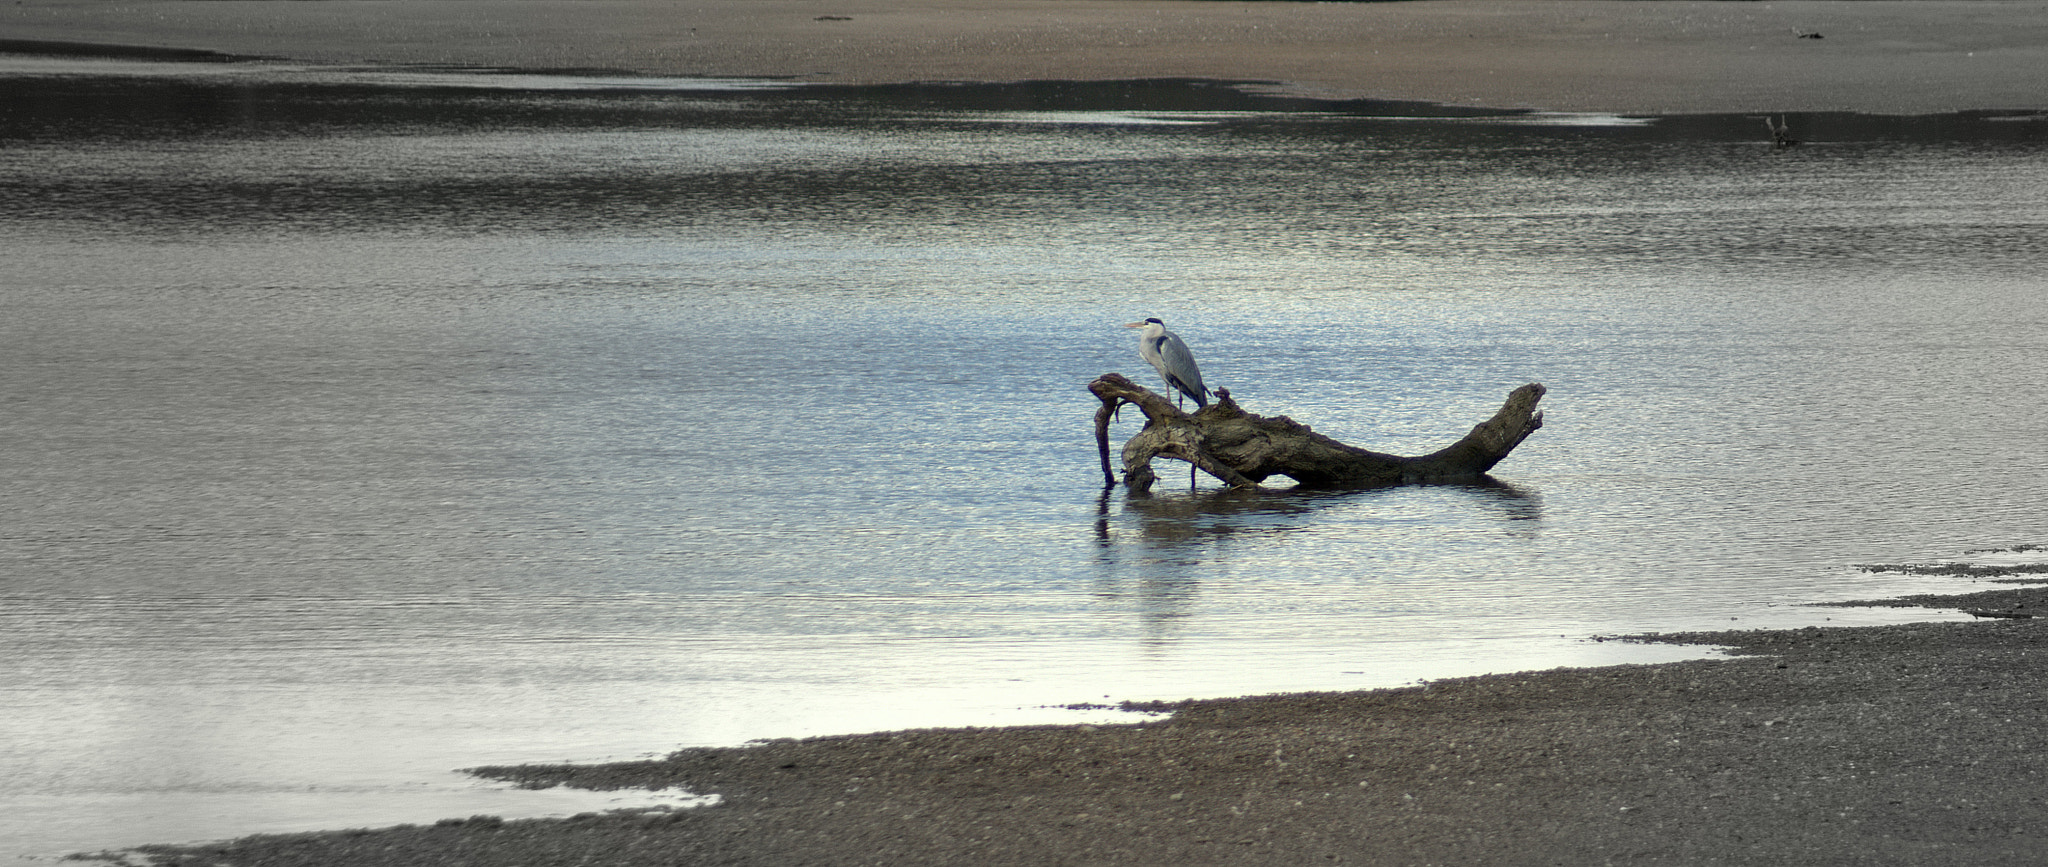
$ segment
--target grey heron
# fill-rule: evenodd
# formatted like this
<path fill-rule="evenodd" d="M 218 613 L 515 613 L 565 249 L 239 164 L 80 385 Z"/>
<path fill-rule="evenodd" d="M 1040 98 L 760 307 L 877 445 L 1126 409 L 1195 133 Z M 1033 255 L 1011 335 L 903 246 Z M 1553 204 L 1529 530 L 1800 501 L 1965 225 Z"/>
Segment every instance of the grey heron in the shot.
<path fill-rule="evenodd" d="M 1144 329 L 1140 333 L 1139 353 L 1141 357 L 1157 370 L 1168 386 L 1196 401 L 1198 409 L 1206 407 L 1209 391 L 1204 384 L 1200 371 L 1191 352 L 1181 338 L 1166 329 L 1161 320 L 1155 317 L 1136 323 L 1129 323 L 1125 327 Z"/>

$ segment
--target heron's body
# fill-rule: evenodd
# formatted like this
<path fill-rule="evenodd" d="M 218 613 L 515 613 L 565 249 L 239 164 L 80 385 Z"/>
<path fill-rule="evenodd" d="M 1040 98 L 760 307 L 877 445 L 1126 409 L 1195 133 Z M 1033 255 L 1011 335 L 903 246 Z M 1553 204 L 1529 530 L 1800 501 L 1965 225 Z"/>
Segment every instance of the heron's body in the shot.
<path fill-rule="evenodd" d="M 1204 384 L 1200 371 L 1190 350 L 1178 336 L 1167 330 L 1158 318 L 1150 318 L 1142 322 L 1131 324 L 1125 327 L 1141 328 L 1139 351 L 1142 359 L 1154 367 L 1168 386 L 1194 400 L 1199 408 L 1206 407 L 1209 391 Z"/>

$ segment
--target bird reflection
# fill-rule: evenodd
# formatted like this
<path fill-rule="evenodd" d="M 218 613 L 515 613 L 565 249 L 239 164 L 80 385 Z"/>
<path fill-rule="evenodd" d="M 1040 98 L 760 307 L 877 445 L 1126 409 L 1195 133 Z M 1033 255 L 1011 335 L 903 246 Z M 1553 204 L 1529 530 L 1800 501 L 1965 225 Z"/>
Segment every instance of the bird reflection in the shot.
<path fill-rule="evenodd" d="M 1533 535 L 1543 516 L 1542 498 L 1538 492 L 1488 477 L 1474 482 L 1420 486 L 1386 486 L 1354 489 L 1224 490 L 1192 492 L 1184 496 L 1117 497 L 1114 489 L 1105 489 L 1097 499 L 1094 532 L 1101 572 L 1095 594 L 1102 598 L 1128 601 L 1143 623 L 1142 645 L 1156 649 L 1171 645 L 1191 614 L 1201 586 L 1201 575 L 1232 559 L 1232 550 L 1252 542 L 1269 543 L 1343 522 L 1346 509 L 1420 487 L 1459 493 L 1461 499 L 1498 519 L 1515 536 Z"/>
<path fill-rule="evenodd" d="M 1424 485 L 1401 485 L 1348 488 L 1296 488 L 1278 491 L 1256 491 L 1225 489 L 1191 492 L 1184 496 L 1127 496 L 1123 501 L 1125 513 L 1139 518 L 1137 541 L 1154 548 L 1169 548 L 1248 535 L 1276 535 L 1306 529 L 1306 525 L 1272 521 L 1276 517 L 1319 515 L 1329 508 L 1415 487 L 1465 492 L 1470 500 L 1510 521 L 1533 521 L 1543 517 L 1540 493 L 1486 476 L 1478 481 Z M 1095 527 L 1098 546 L 1116 544 L 1111 521 L 1115 488 L 1109 488 L 1098 496 Z"/>
<path fill-rule="evenodd" d="M 1146 547 L 1160 550 L 1190 545 L 1210 540 L 1247 534 L 1285 533 L 1299 528 L 1288 523 L 1269 520 L 1277 516 L 1298 515 L 1314 511 L 1312 500 L 1294 494 L 1225 489 L 1191 492 L 1185 496 L 1150 496 L 1126 497 L 1123 512 L 1138 519 L 1138 538 Z M 1113 491 L 1105 491 L 1100 500 L 1097 524 L 1099 542 L 1112 543 L 1108 505 Z"/>

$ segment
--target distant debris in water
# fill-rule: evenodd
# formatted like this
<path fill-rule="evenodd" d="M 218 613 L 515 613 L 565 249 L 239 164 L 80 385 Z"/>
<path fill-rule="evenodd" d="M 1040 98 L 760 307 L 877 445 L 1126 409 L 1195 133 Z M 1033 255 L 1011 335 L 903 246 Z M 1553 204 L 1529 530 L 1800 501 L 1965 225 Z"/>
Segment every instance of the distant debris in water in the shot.
<path fill-rule="evenodd" d="M 1996 610 L 1992 609 L 1964 609 L 1964 612 L 1974 617 L 1985 618 L 2030 619 L 2036 617 L 2033 613 L 2020 611 L 2013 609 Z"/>
<path fill-rule="evenodd" d="M 1763 119 L 1771 133 L 1774 146 L 1778 148 L 1785 148 L 1800 145 L 1800 141 L 1791 135 L 1789 125 L 1782 117 L 1776 118 L 1765 116 Z"/>
<path fill-rule="evenodd" d="M 1796 38 L 1803 39 L 1824 39 L 1823 35 L 1817 32 L 1800 31 L 1795 28 L 1793 31 Z"/>

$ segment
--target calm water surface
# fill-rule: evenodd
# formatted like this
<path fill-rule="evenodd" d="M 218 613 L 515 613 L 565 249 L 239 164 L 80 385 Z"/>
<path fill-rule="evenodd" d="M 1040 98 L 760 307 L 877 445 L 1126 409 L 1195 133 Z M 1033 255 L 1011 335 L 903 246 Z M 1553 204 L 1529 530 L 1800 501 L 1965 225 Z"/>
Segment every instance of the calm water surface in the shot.
<path fill-rule="evenodd" d="M 1389 105 L 1300 103 L 1202 84 L 816 91 L 701 83 L 17 61 L 0 96 L 0 516 L 0 856 L 17 857 L 247 833 L 597 809 L 634 800 L 477 786 L 454 770 L 483 763 L 625 758 L 759 737 L 1084 718 L 1047 705 L 1381 686 L 1482 672 L 1674 657 L 1683 651 L 1592 642 L 1596 634 L 1945 616 L 1806 607 L 1930 586 L 1854 568 L 2048 540 L 2040 403 L 2048 362 L 2048 120 L 1992 114 L 1937 118 L 1791 117 L 1808 146 L 1774 152 L 1754 118 L 1455 117 Z M 1547 423 L 1485 485 L 1231 495 L 1167 484 L 1148 500 L 1100 490 L 1086 381 L 1113 370 L 1151 382 L 1121 322 L 1162 316 L 1244 405 L 1383 452 L 1424 453 L 1454 440 L 1524 381 L 1548 384 Z"/>

